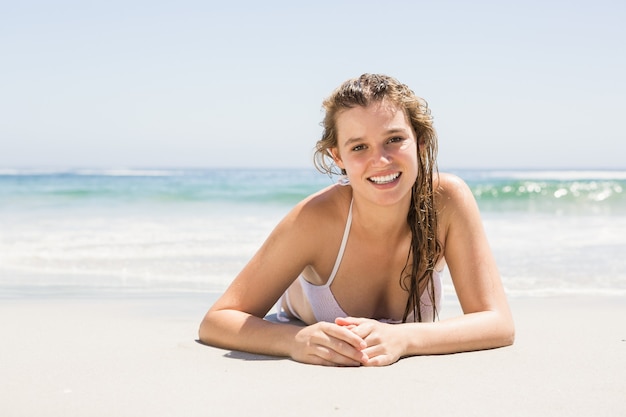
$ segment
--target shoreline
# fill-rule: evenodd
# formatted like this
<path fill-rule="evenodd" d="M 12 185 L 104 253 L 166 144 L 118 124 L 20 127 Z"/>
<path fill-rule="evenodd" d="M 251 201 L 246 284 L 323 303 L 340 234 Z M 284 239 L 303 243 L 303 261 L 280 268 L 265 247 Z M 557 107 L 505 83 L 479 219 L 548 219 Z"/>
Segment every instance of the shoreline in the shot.
<path fill-rule="evenodd" d="M 0 386 L 5 398 L 0 406 L 3 415 L 93 416 L 128 415 L 248 415 L 263 416 L 292 415 L 317 416 L 330 414 L 339 416 L 417 413 L 442 416 L 474 415 L 487 416 L 621 415 L 626 413 L 626 383 L 622 370 L 626 368 L 626 328 L 622 325 L 626 312 L 626 299 L 611 296 L 510 298 L 517 330 L 515 345 L 506 348 L 449 355 L 410 357 L 384 368 L 328 368 L 297 363 L 287 359 L 224 350 L 201 345 L 196 341 L 198 323 L 218 293 L 179 297 L 165 294 L 134 297 L 4 298 L 0 304 L 0 322 L 5 334 L 0 364 L 4 376 Z M 453 305 L 445 304 L 442 319 L 459 313 Z"/>

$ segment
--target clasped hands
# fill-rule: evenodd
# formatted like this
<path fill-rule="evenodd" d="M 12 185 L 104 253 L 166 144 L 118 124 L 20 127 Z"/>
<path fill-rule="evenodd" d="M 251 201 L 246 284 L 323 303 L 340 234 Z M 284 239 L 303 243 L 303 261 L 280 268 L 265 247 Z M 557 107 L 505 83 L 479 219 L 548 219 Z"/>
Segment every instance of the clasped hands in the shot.
<path fill-rule="evenodd" d="M 319 322 L 303 328 L 297 333 L 292 358 L 298 361 L 307 363 L 331 366 L 382 366 L 391 364 L 400 359 L 404 350 L 401 325 L 387 324 L 371 319 L 347 317 L 335 319 L 335 323 Z"/>

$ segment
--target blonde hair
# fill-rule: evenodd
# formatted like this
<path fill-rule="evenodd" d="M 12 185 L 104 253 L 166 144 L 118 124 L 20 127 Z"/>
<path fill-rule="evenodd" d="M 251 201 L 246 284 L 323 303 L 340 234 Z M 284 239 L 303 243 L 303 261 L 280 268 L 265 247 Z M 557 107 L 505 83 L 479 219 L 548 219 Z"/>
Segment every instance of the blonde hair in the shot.
<path fill-rule="evenodd" d="M 384 101 L 395 105 L 405 112 L 415 133 L 418 145 L 418 174 L 412 189 L 411 205 L 407 217 L 407 221 L 412 233 L 411 247 L 407 257 L 407 261 L 400 278 L 400 286 L 409 293 L 403 317 L 404 322 L 412 310 L 417 321 L 422 321 L 420 305 L 420 293 L 427 290 L 436 315 L 433 275 L 434 267 L 442 252 L 442 247 L 437 238 L 437 214 L 434 208 L 433 178 L 436 171 L 437 139 L 432 117 L 426 101 L 415 95 L 411 89 L 394 78 L 380 74 L 364 74 L 359 77 L 348 80 L 336 89 L 323 103 L 325 114 L 322 124 L 323 130 L 321 139 L 317 142 L 314 158 L 314 163 L 317 169 L 330 175 L 339 173 L 332 157 L 331 149 L 337 147 L 336 120 L 340 112 L 358 106 L 366 107 L 371 103 Z"/>

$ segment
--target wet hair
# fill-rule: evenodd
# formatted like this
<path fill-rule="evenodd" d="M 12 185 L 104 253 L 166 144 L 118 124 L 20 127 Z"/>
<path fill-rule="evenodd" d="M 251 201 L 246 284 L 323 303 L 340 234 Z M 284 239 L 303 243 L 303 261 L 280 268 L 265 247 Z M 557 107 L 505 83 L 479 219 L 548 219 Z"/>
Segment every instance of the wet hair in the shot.
<path fill-rule="evenodd" d="M 411 244 L 406 263 L 400 277 L 400 285 L 409 294 L 403 317 L 404 323 L 412 310 L 416 320 L 421 322 L 420 294 L 424 291 L 428 291 L 433 308 L 437 317 L 437 307 L 435 303 L 433 276 L 435 265 L 442 252 L 442 247 L 437 237 L 437 213 L 434 207 L 433 177 L 436 171 L 437 139 L 430 110 L 425 100 L 415 95 L 410 88 L 391 77 L 379 74 L 364 74 L 359 77 L 348 80 L 336 89 L 323 103 L 325 116 L 322 122 L 323 130 L 322 136 L 316 145 L 314 162 L 317 169 L 330 175 L 340 173 L 345 174 L 345 170 L 338 170 L 330 150 L 338 146 L 336 120 L 341 112 L 358 106 L 365 107 L 373 103 L 385 102 L 396 106 L 404 111 L 416 135 L 418 159 L 418 171 L 416 180 L 412 188 L 412 198 L 407 220 L 412 235 Z"/>

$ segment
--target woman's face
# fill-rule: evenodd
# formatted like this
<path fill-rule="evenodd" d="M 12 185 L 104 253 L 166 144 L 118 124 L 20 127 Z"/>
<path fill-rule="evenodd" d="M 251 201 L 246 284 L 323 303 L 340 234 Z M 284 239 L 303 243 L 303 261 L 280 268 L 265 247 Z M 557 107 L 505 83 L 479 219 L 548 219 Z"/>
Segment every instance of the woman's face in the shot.
<path fill-rule="evenodd" d="M 377 204 L 387 205 L 396 203 L 409 193 L 416 179 L 418 170 L 417 149 L 415 134 L 404 111 L 398 107 L 381 101 L 373 103 L 366 107 L 359 106 L 340 112 L 336 118 L 337 140 L 337 148 L 333 148 L 332 153 L 338 166 L 345 170 L 355 193 L 366 197 Z"/>

